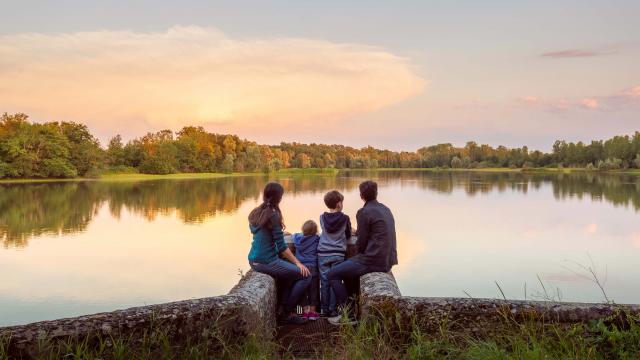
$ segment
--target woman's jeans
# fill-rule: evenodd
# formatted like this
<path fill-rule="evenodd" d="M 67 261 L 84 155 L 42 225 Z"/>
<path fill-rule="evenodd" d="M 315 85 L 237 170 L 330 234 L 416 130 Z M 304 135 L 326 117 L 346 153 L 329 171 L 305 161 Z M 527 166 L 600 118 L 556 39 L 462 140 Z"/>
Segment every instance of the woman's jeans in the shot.
<path fill-rule="evenodd" d="M 331 268 L 344 261 L 344 256 L 336 255 L 332 256 L 319 256 L 318 258 L 320 277 L 321 285 L 320 292 L 321 304 L 321 310 L 323 314 L 328 314 L 331 312 L 336 310 L 336 297 L 334 292 L 330 285 L 328 278 L 328 274 Z"/>
<path fill-rule="evenodd" d="M 342 308 L 347 305 L 348 297 L 348 293 L 345 284 L 343 284 L 343 280 L 345 281 L 354 280 L 365 274 L 373 272 L 386 272 L 387 270 L 377 266 L 363 265 L 351 260 L 347 260 L 333 267 L 328 274 L 328 279 L 335 293 L 337 306 Z"/>
<path fill-rule="evenodd" d="M 314 266 L 306 265 L 310 271 L 312 279 L 302 300 L 301 305 L 306 306 L 316 306 L 316 307 L 320 305 L 320 288 L 318 267 Z"/>
<path fill-rule="evenodd" d="M 280 282 L 284 288 L 282 295 L 283 310 L 288 314 L 294 312 L 296 306 L 301 298 L 305 293 L 312 281 L 312 277 L 303 277 L 298 267 L 291 263 L 281 259 L 277 259 L 267 264 L 263 264 L 250 262 L 251 268 L 256 271 L 262 273 L 272 276 Z"/>

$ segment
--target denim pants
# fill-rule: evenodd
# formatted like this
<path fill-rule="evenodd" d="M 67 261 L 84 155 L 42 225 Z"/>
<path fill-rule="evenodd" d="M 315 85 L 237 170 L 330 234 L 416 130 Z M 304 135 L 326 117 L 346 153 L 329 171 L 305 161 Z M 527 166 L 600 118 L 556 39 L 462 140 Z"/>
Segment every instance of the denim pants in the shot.
<path fill-rule="evenodd" d="M 331 268 L 344 261 L 344 256 L 335 255 L 333 256 L 319 256 L 318 259 L 320 276 L 321 286 L 320 290 L 321 308 L 322 313 L 327 314 L 336 310 L 336 297 L 334 292 L 331 287 L 327 276 Z"/>
<path fill-rule="evenodd" d="M 316 306 L 316 307 L 320 305 L 320 297 L 319 290 L 320 292 L 319 274 L 318 267 L 314 266 L 306 265 L 310 271 L 312 279 L 302 299 L 301 305 L 306 306 Z"/>
<path fill-rule="evenodd" d="M 269 275 L 275 278 L 284 287 L 282 297 L 283 310 L 287 313 L 294 312 L 296 306 L 309 287 L 312 281 L 312 276 L 303 277 L 298 267 L 291 263 L 281 259 L 278 259 L 266 264 L 250 262 L 251 268 L 255 271 Z"/>
<path fill-rule="evenodd" d="M 328 279 L 336 297 L 336 304 L 339 308 L 347 305 L 348 297 L 347 289 L 343 281 L 347 282 L 353 280 L 359 279 L 359 277 L 365 274 L 373 272 L 386 272 L 386 270 L 380 267 L 376 266 L 363 265 L 352 260 L 347 260 L 333 267 L 328 274 Z"/>

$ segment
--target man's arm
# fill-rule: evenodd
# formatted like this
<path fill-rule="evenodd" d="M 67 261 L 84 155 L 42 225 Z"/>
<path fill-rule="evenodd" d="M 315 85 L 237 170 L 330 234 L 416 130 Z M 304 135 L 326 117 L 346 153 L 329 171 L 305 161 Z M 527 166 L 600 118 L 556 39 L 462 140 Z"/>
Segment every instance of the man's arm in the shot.
<path fill-rule="evenodd" d="M 358 254 L 364 254 L 365 250 L 366 250 L 369 239 L 369 220 L 368 216 L 364 213 L 364 209 L 360 209 L 357 213 L 356 217 L 357 223 L 357 237 L 358 235 L 357 244 Z"/>
<path fill-rule="evenodd" d="M 345 233 L 346 239 L 347 241 L 351 238 L 352 234 L 351 222 L 349 217 L 347 215 L 347 219 Z"/>

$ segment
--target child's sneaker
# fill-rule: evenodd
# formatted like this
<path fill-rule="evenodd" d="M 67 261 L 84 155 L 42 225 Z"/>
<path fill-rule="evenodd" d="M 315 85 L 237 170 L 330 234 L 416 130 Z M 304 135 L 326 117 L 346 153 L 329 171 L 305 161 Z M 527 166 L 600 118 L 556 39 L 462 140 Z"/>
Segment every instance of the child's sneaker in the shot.
<path fill-rule="evenodd" d="M 305 314 L 303 315 L 309 320 L 314 321 L 319 319 L 320 317 L 320 316 L 317 312 L 313 311 L 312 311 Z"/>
<path fill-rule="evenodd" d="M 344 317 L 342 315 L 338 315 L 338 316 L 328 318 L 328 322 L 333 325 L 339 326 L 340 325 L 357 325 L 358 321 L 357 320 L 353 315 L 348 315 L 350 316 L 342 318 Z"/>

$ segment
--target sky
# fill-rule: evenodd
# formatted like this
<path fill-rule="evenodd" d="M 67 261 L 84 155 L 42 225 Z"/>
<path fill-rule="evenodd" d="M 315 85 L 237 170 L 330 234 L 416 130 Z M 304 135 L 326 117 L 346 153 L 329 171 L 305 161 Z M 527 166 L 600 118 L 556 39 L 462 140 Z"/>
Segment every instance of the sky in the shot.
<path fill-rule="evenodd" d="M 103 143 L 117 133 L 127 140 L 150 132 L 196 124 L 216 133 L 232 133 L 260 143 L 273 144 L 289 141 L 341 144 L 413 151 L 423 146 L 447 142 L 462 146 L 466 141 L 549 150 L 555 139 L 587 141 L 640 131 L 640 2 L 636 1 L 307 1 L 85 1 L 11 1 L 0 2 L 0 112 L 25 112 L 34 121 L 75 121 L 87 124 Z"/>

